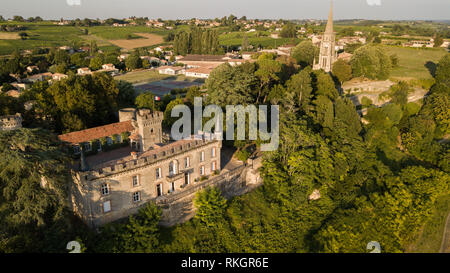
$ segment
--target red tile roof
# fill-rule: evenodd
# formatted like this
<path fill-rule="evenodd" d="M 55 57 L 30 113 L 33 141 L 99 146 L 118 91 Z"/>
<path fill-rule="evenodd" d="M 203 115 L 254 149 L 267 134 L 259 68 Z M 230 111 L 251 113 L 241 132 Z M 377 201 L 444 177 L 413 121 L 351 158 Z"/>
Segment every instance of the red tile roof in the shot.
<path fill-rule="evenodd" d="M 121 122 L 93 128 L 61 135 L 59 135 L 59 139 L 64 142 L 67 142 L 73 144 L 77 144 L 90 141 L 104 137 L 112 136 L 116 134 L 120 134 L 124 132 L 131 132 L 135 130 L 130 120 L 129 121 Z"/>

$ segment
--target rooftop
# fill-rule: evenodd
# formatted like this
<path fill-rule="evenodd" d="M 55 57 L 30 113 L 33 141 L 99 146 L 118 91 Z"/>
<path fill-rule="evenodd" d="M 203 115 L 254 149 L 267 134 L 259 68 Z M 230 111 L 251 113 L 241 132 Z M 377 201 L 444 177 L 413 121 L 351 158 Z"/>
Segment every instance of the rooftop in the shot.
<path fill-rule="evenodd" d="M 225 55 L 199 55 L 189 54 L 191 55 L 186 55 L 182 60 L 184 61 L 182 62 L 189 61 L 194 61 L 211 62 L 224 62 Z"/>
<path fill-rule="evenodd" d="M 135 131 L 131 121 L 126 121 L 124 122 L 114 123 L 102 126 L 92 128 L 66 134 L 59 135 L 59 139 L 64 142 L 72 144 L 77 144 L 90 141 L 101 138 L 123 133 L 124 132 L 130 132 Z"/>

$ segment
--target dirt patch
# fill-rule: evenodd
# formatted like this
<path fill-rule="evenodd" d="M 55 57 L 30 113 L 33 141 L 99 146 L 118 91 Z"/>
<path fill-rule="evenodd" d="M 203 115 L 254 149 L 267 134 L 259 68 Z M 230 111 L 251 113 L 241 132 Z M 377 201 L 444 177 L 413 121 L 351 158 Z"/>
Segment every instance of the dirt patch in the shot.
<path fill-rule="evenodd" d="M 13 40 L 20 39 L 20 36 L 16 33 L 8 33 L 0 32 L 0 40 Z"/>
<path fill-rule="evenodd" d="M 144 38 L 140 39 L 118 40 L 109 40 L 109 42 L 117 46 L 128 50 L 136 48 L 145 47 L 160 44 L 164 42 L 164 40 L 162 36 L 156 34 L 146 33 L 135 33 L 135 34 Z"/>

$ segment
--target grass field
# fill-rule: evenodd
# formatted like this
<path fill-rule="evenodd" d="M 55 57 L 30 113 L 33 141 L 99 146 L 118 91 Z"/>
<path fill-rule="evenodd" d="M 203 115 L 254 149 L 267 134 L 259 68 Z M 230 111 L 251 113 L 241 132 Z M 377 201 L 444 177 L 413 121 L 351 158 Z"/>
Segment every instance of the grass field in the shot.
<path fill-rule="evenodd" d="M 445 224 L 446 219 L 450 211 L 450 194 L 437 200 L 434 211 L 429 220 L 425 224 L 418 237 L 417 240 L 406 249 L 407 252 L 420 253 L 434 253 L 439 252 L 443 236 Z"/>
<path fill-rule="evenodd" d="M 428 79 L 432 78 L 432 76 L 426 65 L 428 62 L 432 62 L 436 64 L 446 53 L 446 50 L 442 48 L 434 49 L 407 48 L 391 46 L 384 46 L 385 49 L 388 55 L 397 54 L 399 61 L 399 67 L 394 69 L 391 74 L 391 77 L 398 78 L 403 78 Z"/>
<path fill-rule="evenodd" d="M 163 37 L 159 35 L 150 33 L 136 33 L 137 36 L 142 38 L 135 39 L 115 40 L 109 40 L 109 42 L 121 48 L 123 48 L 129 50 L 136 48 L 154 46 L 152 45 L 162 44 L 164 41 Z"/>

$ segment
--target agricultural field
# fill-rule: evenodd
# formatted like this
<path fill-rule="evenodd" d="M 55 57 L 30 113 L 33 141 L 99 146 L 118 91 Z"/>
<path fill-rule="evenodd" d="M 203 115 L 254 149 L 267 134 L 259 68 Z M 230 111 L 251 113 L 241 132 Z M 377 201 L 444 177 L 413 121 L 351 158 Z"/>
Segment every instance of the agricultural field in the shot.
<path fill-rule="evenodd" d="M 20 35 L 19 37 L 18 33 L 1 32 L 0 33 L 0 40 L 15 40 L 20 39 Z"/>
<path fill-rule="evenodd" d="M 249 33 L 241 32 L 233 32 L 231 33 L 223 34 L 219 36 L 219 43 L 224 46 L 231 47 L 237 47 L 242 45 L 243 39 L 246 34 L 248 38 L 249 44 L 255 47 L 259 46 L 269 48 L 275 48 L 282 45 L 289 44 L 298 44 L 302 39 L 284 38 L 275 39 L 268 36 L 263 36 L 257 37 L 257 34 L 254 32 Z M 263 35 L 269 35 L 269 32 L 263 30 L 261 33 Z"/>
<path fill-rule="evenodd" d="M 113 27 L 107 26 L 81 27 L 56 25 L 50 22 L 31 23 L 23 22 L 9 22 L 6 24 L 24 25 L 27 29 L 19 32 L 26 32 L 28 36 L 25 40 L 19 39 L 18 32 L 0 32 L 0 55 L 9 55 L 16 49 L 21 50 L 32 49 L 43 47 L 55 47 L 74 44 L 72 43 L 88 43 L 92 40 L 96 40 L 101 49 L 119 47 L 123 46 L 126 49 L 151 46 L 163 43 L 163 37 L 171 31 L 167 30 L 151 28 L 144 26 Z M 88 35 L 84 35 L 84 29 L 88 29 Z M 114 40 L 125 40 L 117 42 Z"/>
<path fill-rule="evenodd" d="M 162 36 L 156 34 L 148 33 L 134 33 L 140 37 L 142 38 L 131 39 L 115 40 L 109 40 L 109 42 L 121 48 L 128 50 L 144 47 L 148 47 L 164 43 L 164 40 Z"/>
<path fill-rule="evenodd" d="M 26 30 L 20 32 L 25 32 L 29 35 L 26 40 L 16 39 L 15 40 L 2 38 L 0 35 L 0 55 L 8 55 L 16 49 L 20 50 L 31 49 L 42 47 L 53 47 L 66 45 L 83 39 L 79 37 L 82 35 L 82 29 L 77 27 L 69 26 L 59 26 L 47 23 L 37 23 L 33 24 L 20 24 L 27 26 Z M 16 34 L 15 32 L 13 33 L 0 33 L 3 34 Z"/>
<path fill-rule="evenodd" d="M 411 48 L 407 48 L 392 46 L 384 46 L 385 50 L 388 55 L 396 54 L 399 59 L 399 67 L 392 69 L 391 77 L 395 78 L 404 79 L 431 79 L 432 75 L 430 72 L 429 68 L 433 69 L 433 67 L 447 52 L 444 48 L 431 49 Z"/>

